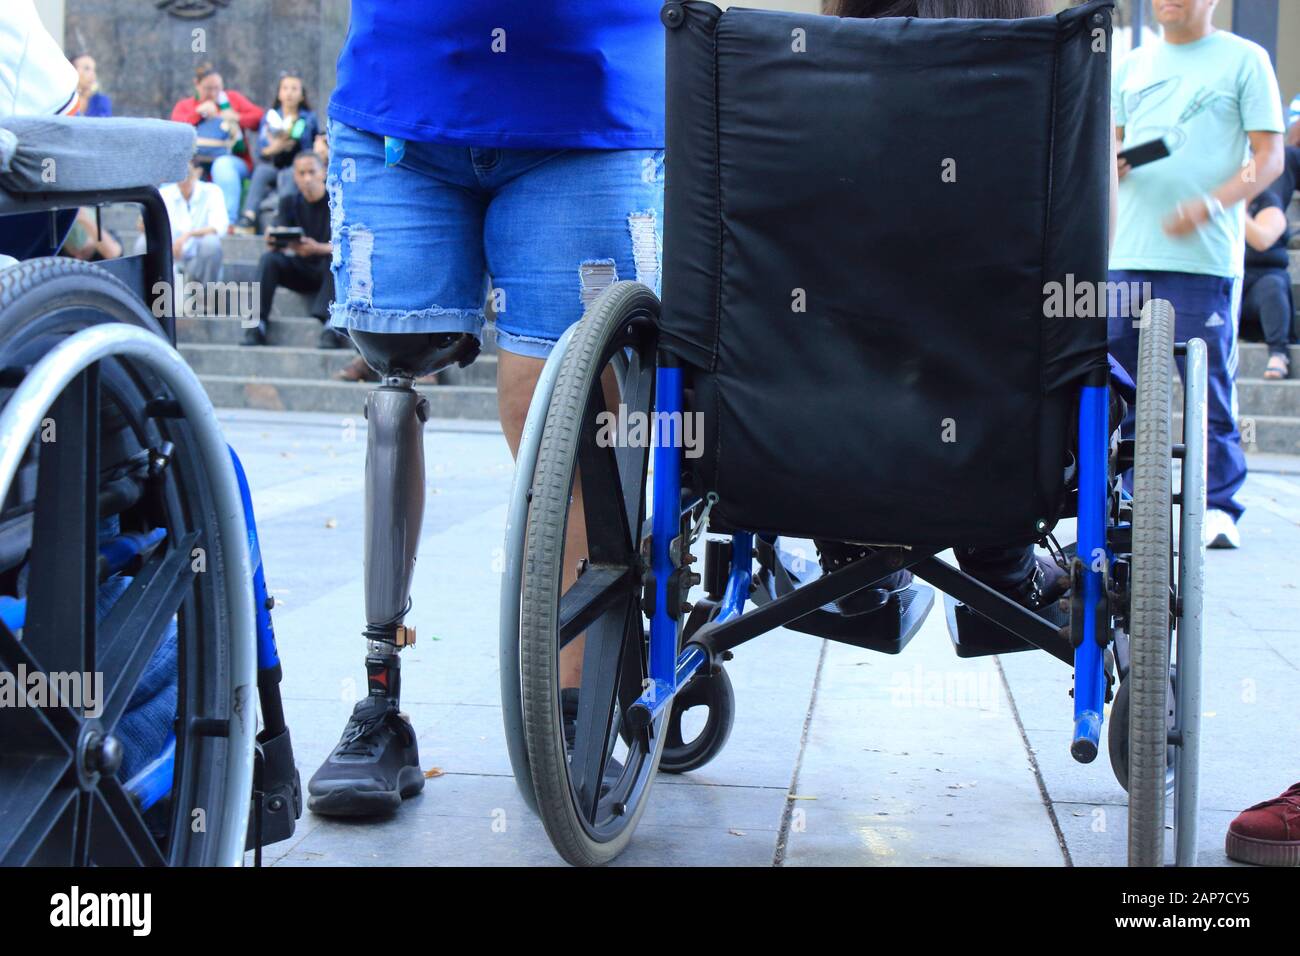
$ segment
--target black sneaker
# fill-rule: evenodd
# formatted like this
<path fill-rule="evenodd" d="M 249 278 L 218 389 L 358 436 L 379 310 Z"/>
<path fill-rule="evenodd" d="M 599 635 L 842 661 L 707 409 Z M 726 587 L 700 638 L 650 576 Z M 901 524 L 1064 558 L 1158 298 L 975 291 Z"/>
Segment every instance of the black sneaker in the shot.
<path fill-rule="evenodd" d="M 576 724 L 579 702 L 579 690 L 575 688 L 561 688 L 560 693 L 561 712 L 567 754 L 571 760 L 576 742 Z M 609 791 L 622 775 L 623 769 L 621 762 L 611 755 L 607 760 L 602 777 L 601 796 Z"/>
<path fill-rule="evenodd" d="M 911 585 L 914 576 L 909 570 L 902 570 L 890 574 L 875 585 L 852 593 L 834 602 L 841 615 L 848 617 L 871 612 L 885 606 L 892 594 L 901 592 Z M 869 555 L 873 551 L 869 547 L 841 542 L 815 540 L 819 561 L 823 574 L 828 574 Z"/>
<path fill-rule="evenodd" d="M 408 719 L 385 697 L 371 695 L 357 704 L 338 744 L 308 783 L 308 809 L 321 815 L 351 817 L 380 815 L 396 810 L 404 799 L 420 792 L 424 786 L 424 777 L 420 768 L 415 734 Z"/>
<path fill-rule="evenodd" d="M 265 320 L 261 320 L 256 325 L 246 329 L 241 344 L 245 346 L 263 346 L 267 344 L 268 326 Z"/>

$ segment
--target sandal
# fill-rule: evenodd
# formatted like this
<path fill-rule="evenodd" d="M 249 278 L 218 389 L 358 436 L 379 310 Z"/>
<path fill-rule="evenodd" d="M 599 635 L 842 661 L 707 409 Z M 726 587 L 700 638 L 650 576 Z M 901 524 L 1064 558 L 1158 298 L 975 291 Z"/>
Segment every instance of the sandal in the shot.
<path fill-rule="evenodd" d="M 1290 364 L 1289 356 L 1284 353 L 1271 353 L 1262 377 L 1266 380 L 1283 380 L 1289 378 Z"/>

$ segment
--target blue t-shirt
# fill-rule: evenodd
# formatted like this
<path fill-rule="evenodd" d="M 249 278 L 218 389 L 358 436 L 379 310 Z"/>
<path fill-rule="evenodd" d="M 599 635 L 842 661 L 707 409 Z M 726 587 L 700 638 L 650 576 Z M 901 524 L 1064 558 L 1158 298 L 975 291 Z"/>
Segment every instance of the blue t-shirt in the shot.
<path fill-rule="evenodd" d="M 404 0 L 352 0 L 350 30 L 338 63 L 338 83 L 328 108 L 331 118 L 371 132 L 411 140 L 493 148 L 661 148 L 664 144 L 664 43 L 659 0 Z"/>

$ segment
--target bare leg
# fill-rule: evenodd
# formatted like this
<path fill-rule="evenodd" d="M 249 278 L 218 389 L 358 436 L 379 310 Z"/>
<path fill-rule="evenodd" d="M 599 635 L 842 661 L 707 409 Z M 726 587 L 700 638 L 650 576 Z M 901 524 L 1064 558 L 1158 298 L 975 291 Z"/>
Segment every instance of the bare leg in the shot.
<path fill-rule="evenodd" d="M 544 360 L 515 354 L 503 350 L 498 352 L 498 401 L 500 422 L 512 455 L 517 457 L 519 445 L 532 396 L 544 365 Z M 581 484 L 575 481 L 566 529 L 561 586 L 562 594 L 576 581 L 579 564 L 588 556 Z M 559 662 L 561 687 L 577 687 L 580 683 L 585 634 L 580 635 L 562 649 Z M 617 406 L 617 386 L 611 369 L 607 369 L 602 380 L 608 405 Z"/>

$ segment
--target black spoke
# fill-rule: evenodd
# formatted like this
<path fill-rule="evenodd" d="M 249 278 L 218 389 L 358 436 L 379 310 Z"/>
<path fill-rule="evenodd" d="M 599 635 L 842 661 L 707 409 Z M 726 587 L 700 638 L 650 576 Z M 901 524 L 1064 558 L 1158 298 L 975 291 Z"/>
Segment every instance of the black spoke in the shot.
<path fill-rule="evenodd" d="M 0 807 L 0 866 L 18 866 L 27 864 L 47 840 L 77 792 L 73 784 L 60 789 L 60 783 L 70 776 L 72 759 L 70 754 L 42 756 L 34 755 L 15 755 L 7 753 L 0 765 L 0 782 L 6 795 L 4 805 Z M 69 857 L 62 862 L 69 865 L 72 861 L 69 848 Z"/>
<path fill-rule="evenodd" d="M 613 608 L 594 622 L 586 632 L 573 757 L 571 767 L 572 780 L 579 806 L 589 821 L 594 821 L 601 791 L 602 777 L 610 749 L 610 736 L 620 660 L 626 632 L 629 604 L 625 603 Z"/>
<path fill-rule="evenodd" d="M 190 589 L 194 576 L 191 553 L 200 533 L 195 530 L 169 550 L 155 553 L 117 601 L 101 625 L 101 665 L 106 684 L 106 697 L 99 718 L 108 729 L 114 727 L 121 716 L 149 661 L 161 643 L 169 625 Z"/>
<path fill-rule="evenodd" d="M 597 618 L 619 600 L 625 600 L 629 595 L 633 581 L 632 571 L 625 566 L 588 565 L 586 570 L 560 598 L 559 619 L 560 648 L 562 648 L 579 635 Z"/>
<path fill-rule="evenodd" d="M 70 709 L 52 705 L 46 697 L 45 706 L 0 707 L 0 742 L 4 743 L 3 754 L 26 753 L 41 754 L 62 751 L 70 752 L 78 737 L 80 721 L 76 713 Z M 42 668 L 32 655 L 25 643 L 17 640 L 4 624 L 0 622 L 0 665 L 15 676 L 22 668 L 29 676 L 41 672 Z"/>
<path fill-rule="evenodd" d="M 166 861 L 128 794 L 116 778 L 106 778 L 101 781 L 95 803 L 95 826 L 91 851 L 92 863 L 102 866 L 125 865 L 164 866 Z"/>
<path fill-rule="evenodd" d="M 45 672 L 87 674 L 95 670 L 95 599 L 97 580 L 98 469 L 99 449 L 99 368 L 93 365 L 75 378 L 56 400 L 39 433 L 38 477 L 33 529 L 27 621 L 24 630 L 24 643 Z"/>

